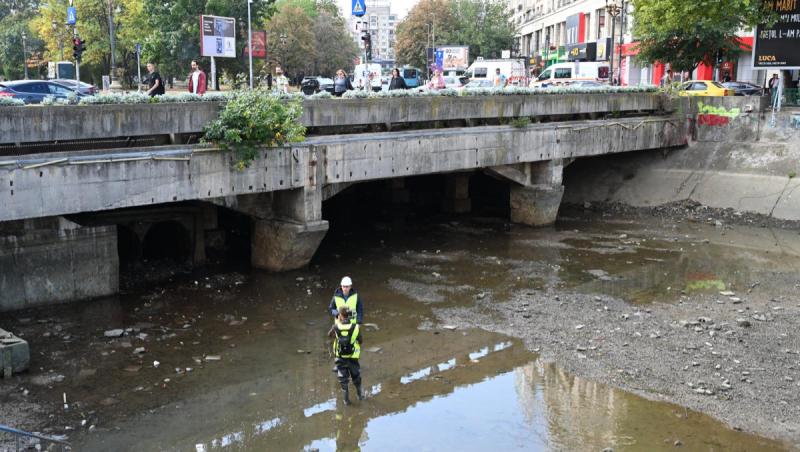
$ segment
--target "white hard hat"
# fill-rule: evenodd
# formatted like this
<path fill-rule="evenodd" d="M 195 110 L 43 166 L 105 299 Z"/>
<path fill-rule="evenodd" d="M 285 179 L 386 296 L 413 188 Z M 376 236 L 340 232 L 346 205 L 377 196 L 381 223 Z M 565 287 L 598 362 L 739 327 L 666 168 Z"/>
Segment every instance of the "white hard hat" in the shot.
<path fill-rule="evenodd" d="M 348 276 L 346 276 L 342 278 L 340 285 L 343 286 L 352 286 L 352 281 L 350 277 Z"/>

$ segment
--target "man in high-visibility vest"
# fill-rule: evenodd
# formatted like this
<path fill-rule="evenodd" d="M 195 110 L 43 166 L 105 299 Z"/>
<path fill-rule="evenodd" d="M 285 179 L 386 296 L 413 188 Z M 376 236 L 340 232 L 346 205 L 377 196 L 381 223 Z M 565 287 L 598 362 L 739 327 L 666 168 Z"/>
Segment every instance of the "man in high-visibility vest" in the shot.
<path fill-rule="evenodd" d="M 363 324 L 363 303 L 354 287 L 350 276 L 344 276 L 340 283 L 340 287 L 336 289 L 329 305 L 329 310 L 334 317 L 338 317 L 338 311 L 342 306 L 346 306 L 351 313 L 351 323 Z"/>
<path fill-rule="evenodd" d="M 342 306 L 338 311 L 337 319 L 327 334 L 333 339 L 333 349 L 338 379 L 343 391 L 343 400 L 346 405 L 350 405 L 349 392 L 349 383 L 351 379 L 356 389 L 358 399 L 363 400 L 362 384 L 359 359 L 363 338 L 360 332 L 360 326 L 356 323 L 351 323 L 349 318 L 351 313 L 348 307 Z"/>

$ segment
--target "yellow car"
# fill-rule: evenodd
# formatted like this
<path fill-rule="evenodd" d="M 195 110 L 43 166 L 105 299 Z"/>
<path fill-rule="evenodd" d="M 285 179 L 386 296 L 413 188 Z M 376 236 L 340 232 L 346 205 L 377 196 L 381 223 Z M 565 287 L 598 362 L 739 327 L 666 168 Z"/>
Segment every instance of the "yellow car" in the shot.
<path fill-rule="evenodd" d="M 727 88 L 715 81 L 699 80 L 692 80 L 684 83 L 681 87 L 679 94 L 681 96 L 735 96 L 735 90 Z"/>

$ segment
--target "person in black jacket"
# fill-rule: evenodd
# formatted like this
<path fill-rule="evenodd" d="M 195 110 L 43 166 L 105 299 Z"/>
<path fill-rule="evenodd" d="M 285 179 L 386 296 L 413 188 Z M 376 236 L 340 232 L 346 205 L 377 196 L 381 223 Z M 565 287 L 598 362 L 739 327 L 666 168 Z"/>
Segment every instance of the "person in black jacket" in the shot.
<path fill-rule="evenodd" d="M 391 79 L 390 81 L 389 90 L 404 89 L 408 89 L 406 84 L 404 80 L 401 76 L 398 68 L 393 68 L 391 72 Z"/>

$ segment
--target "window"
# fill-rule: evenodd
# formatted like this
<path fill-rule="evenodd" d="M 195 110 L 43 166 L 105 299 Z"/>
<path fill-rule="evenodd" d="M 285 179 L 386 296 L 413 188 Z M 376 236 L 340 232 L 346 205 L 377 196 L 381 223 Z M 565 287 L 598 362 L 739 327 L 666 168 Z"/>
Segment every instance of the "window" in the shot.
<path fill-rule="evenodd" d="M 567 79 L 571 78 L 571 69 L 569 68 L 556 68 L 554 72 L 554 78 L 557 79 Z"/>
<path fill-rule="evenodd" d="M 32 83 L 21 86 L 18 91 L 22 92 L 40 94 L 46 94 L 44 95 L 51 94 L 47 84 L 43 83 Z"/>
<path fill-rule="evenodd" d="M 475 67 L 473 77 L 478 78 L 486 78 L 488 72 L 486 67 Z"/>
<path fill-rule="evenodd" d="M 73 92 L 64 87 L 53 84 L 49 84 L 48 86 L 51 94 L 58 96 L 68 96 L 68 95 Z"/>
<path fill-rule="evenodd" d="M 403 78 L 416 78 L 417 76 L 417 71 L 414 69 L 406 69 L 404 70 L 403 71 Z"/>
<path fill-rule="evenodd" d="M 546 80 L 550 79 L 551 73 L 550 69 L 548 69 L 539 75 L 538 80 Z"/>

